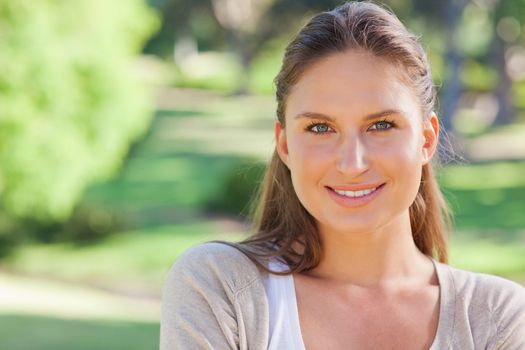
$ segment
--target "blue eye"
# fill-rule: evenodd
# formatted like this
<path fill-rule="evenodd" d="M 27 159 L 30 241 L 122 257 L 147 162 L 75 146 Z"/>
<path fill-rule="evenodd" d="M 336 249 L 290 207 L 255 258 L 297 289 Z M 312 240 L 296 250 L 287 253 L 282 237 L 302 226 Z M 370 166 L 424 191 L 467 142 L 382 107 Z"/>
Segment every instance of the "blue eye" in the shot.
<path fill-rule="evenodd" d="M 393 123 L 385 120 L 383 120 L 381 121 L 376 122 L 369 128 L 372 130 L 387 130 L 393 127 L 394 125 Z"/>
<path fill-rule="evenodd" d="M 330 132 L 331 128 L 326 124 L 322 123 L 313 123 L 306 128 L 306 130 L 312 132 L 316 134 L 322 134 Z"/>

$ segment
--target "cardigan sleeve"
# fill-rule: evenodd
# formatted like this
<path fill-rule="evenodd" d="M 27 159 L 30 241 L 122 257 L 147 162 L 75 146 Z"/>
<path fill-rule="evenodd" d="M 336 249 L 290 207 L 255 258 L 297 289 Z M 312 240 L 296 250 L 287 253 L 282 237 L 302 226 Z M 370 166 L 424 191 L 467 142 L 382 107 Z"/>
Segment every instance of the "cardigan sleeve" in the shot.
<path fill-rule="evenodd" d="M 162 304 L 160 336 L 160 350 L 226 349 L 239 349 L 239 343 L 238 326 L 236 312 L 239 308 L 236 304 L 235 295 L 232 284 L 224 275 L 224 267 L 217 264 L 220 259 L 216 254 L 217 249 L 216 244 L 207 243 L 193 247 L 180 256 L 169 272 L 164 287 Z"/>
<path fill-rule="evenodd" d="M 495 349 L 502 350 L 514 350 L 525 349 L 525 288 L 512 282 L 508 282 L 508 292 L 502 300 L 503 301 L 495 312 L 495 316 L 498 320 L 497 335 L 498 342 Z"/>
<path fill-rule="evenodd" d="M 211 242 L 194 246 L 179 257 L 167 275 L 163 295 L 160 334 L 160 350 L 175 350 L 180 349 L 189 350 L 216 349 L 267 350 L 269 331 L 269 311 L 263 276 L 261 272 L 249 258 L 237 249 L 225 244 Z"/>

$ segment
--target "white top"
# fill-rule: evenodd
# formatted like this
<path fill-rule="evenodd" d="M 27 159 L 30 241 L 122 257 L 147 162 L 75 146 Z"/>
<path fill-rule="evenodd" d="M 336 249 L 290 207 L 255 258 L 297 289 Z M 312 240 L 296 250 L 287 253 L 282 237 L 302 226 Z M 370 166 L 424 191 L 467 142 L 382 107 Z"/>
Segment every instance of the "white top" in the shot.
<path fill-rule="evenodd" d="M 284 349 L 291 350 L 305 350 L 300 327 L 294 281 L 292 275 L 281 276 L 269 273 L 267 279 L 265 279 L 265 287 L 268 298 L 269 308 L 269 333 L 268 350 L 280 350 Z M 269 266 L 272 271 L 288 271 L 287 266 L 275 260 L 269 261 Z"/>
<path fill-rule="evenodd" d="M 280 349 L 295 350 L 305 350 L 305 346 L 303 341 L 298 314 L 297 302 L 293 275 L 281 276 L 269 273 L 268 277 L 265 281 L 265 288 L 268 296 L 270 325 L 269 332 L 269 345 L 268 350 L 276 350 Z M 274 271 L 287 271 L 288 267 L 275 259 L 269 262 L 270 269 Z M 447 293 L 445 288 L 440 288 L 440 313 L 445 312 L 444 306 L 448 297 Z M 436 261 L 431 259 L 433 263 L 441 286 L 443 281 L 443 277 L 436 265 Z M 430 348 L 432 350 L 439 348 L 436 342 L 438 335 L 437 333 L 434 340 Z M 438 325 L 438 331 L 445 329 L 444 325 Z M 443 323 L 443 317 L 440 317 L 440 323 Z"/>

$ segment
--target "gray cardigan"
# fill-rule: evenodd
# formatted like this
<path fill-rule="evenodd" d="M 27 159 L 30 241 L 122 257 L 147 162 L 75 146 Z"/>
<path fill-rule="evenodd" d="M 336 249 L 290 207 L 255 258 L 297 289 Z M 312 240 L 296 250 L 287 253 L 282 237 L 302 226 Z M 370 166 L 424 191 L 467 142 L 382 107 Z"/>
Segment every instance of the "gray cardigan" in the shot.
<path fill-rule="evenodd" d="M 193 247 L 180 256 L 168 274 L 163 295 L 160 343 L 160 350 L 222 349 L 267 350 L 269 333 L 269 307 L 264 285 L 265 272 L 261 271 L 243 253 L 232 247 L 218 243 L 205 243 Z M 525 349 L 525 288 L 513 282 L 498 277 L 464 271 L 440 263 L 436 263 L 441 292 L 439 324 L 437 333 L 431 350 L 452 349 L 456 350 L 481 349 Z"/>

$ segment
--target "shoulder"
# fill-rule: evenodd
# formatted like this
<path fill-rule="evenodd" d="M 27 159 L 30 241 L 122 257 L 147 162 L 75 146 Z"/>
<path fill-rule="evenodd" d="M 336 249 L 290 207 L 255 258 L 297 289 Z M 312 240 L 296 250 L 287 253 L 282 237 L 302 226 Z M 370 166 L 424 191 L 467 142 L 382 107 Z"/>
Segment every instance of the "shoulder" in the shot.
<path fill-rule="evenodd" d="M 515 301 L 521 301 L 522 306 L 525 307 L 525 288 L 521 285 L 515 282 L 498 276 L 480 273 L 472 272 L 448 266 L 448 270 L 451 276 L 457 295 L 462 298 L 484 306 L 493 311 L 505 306 L 510 302 Z M 514 306 L 518 306 L 516 303 Z"/>
<path fill-rule="evenodd" d="M 257 266 L 243 253 L 234 247 L 227 244 L 212 242 L 207 242 L 192 247 L 184 252 L 174 263 L 168 275 L 168 279 L 175 279 L 181 282 L 184 280 L 193 284 L 204 285 L 208 287 L 217 286 L 229 289 L 233 294 L 244 289 L 250 285 L 261 279 L 261 272 Z"/>
<path fill-rule="evenodd" d="M 174 263 L 167 276 L 163 291 L 161 321 L 161 349 L 195 349 L 204 347 L 208 348 L 229 349 L 247 348 L 262 349 L 268 337 L 268 328 L 263 326 L 268 323 L 268 306 L 265 300 L 265 292 L 260 273 L 255 264 L 239 250 L 226 244 L 211 242 L 197 245 L 185 251 Z"/>
<path fill-rule="evenodd" d="M 483 329 L 487 334 L 477 334 L 478 338 L 488 337 L 491 343 L 498 348 L 503 345 L 514 346 L 525 346 L 525 300 L 525 287 L 517 283 L 504 278 L 492 275 L 472 272 L 448 266 L 442 265 L 449 275 L 449 282 L 455 296 L 456 311 L 467 318 L 465 322 L 470 324 L 469 328 L 473 331 L 477 328 Z"/>

